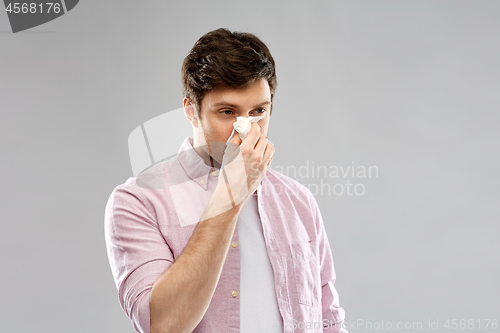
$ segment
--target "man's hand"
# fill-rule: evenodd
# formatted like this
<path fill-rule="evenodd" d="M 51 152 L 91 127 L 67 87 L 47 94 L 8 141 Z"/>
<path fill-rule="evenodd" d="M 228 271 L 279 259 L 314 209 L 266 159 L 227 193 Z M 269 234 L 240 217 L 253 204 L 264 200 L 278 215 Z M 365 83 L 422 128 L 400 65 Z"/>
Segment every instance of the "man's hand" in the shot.
<path fill-rule="evenodd" d="M 252 123 L 251 130 L 243 142 L 236 131 L 227 143 L 222 162 L 219 176 L 218 183 L 212 197 L 199 220 L 201 221 L 215 217 L 228 211 L 235 207 L 240 210 L 246 201 L 255 191 L 264 177 L 270 165 L 274 152 L 274 148 L 260 132 L 260 126 L 256 123 Z"/>
<path fill-rule="evenodd" d="M 270 165 L 274 152 L 274 148 L 260 132 L 260 126 L 256 123 L 252 123 L 251 129 L 243 142 L 236 131 L 227 144 L 221 167 L 221 173 L 218 186 L 223 186 L 227 188 L 233 207 L 239 204 L 243 204 L 255 191 L 264 177 Z"/>

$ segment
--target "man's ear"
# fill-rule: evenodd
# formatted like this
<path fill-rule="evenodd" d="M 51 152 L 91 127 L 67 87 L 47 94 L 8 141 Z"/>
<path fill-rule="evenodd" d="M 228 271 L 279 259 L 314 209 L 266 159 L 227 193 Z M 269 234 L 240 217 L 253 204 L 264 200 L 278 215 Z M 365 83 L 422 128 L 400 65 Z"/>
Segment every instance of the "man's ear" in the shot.
<path fill-rule="evenodd" d="M 183 106 L 185 115 L 188 120 L 194 127 L 198 128 L 198 116 L 195 107 L 187 97 L 184 97 L 183 102 Z"/>

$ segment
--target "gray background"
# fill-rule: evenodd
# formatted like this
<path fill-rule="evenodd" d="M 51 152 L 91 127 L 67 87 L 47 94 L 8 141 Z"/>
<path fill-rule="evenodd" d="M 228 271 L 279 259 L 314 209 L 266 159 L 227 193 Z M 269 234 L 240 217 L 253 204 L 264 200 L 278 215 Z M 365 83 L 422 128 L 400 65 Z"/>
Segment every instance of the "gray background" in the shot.
<path fill-rule="evenodd" d="M 133 332 L 132 325 L 120 308 L 105 249 L 103 223 L 104 206 L 112 189 L 132 175 L 127 145 L 128 133 L 145 121 L 181 106 L 180 68 L 182 60 L 200 35 L 219 27 L 255 33 L 267 43 L 277 63 L 278 85 L 269 136 L 277 148 L 272 166 L 302 166 L 308 162 L 326 166 L 375 165 L 379 170 L 378 177 L 352 180 L 365 186 L 365 195 L 317 195 L 332 248 L 337 274 L 337 287 L 348 321 L 366 320 L 375 323 L 422 322 L 424 332 L 429 322 L 439 319 L 439 332 L 450 332 L 442 326 L 447 319 L 474 319 L 475 329 L 464 331 L 484 331 L 485 319 L 500 319 L 499 211 L 499 118 L 500 1 L 258 1 L 246 2 L 224 1 L 81 1 L 71 12 L 53 21 L 22 33 L 11 34 L 5 11 L 0 13 L 0 217 L 1 223 L 0 246 L 2 299 L 0 313 L 1 332 Z M 350 332 L 371 332 L 365 325 L 350 328 Z M 319 184 L 320 179 L 301 178 L 303 184 Z M 347 179 L 324 179 L 333 184 Z"/>

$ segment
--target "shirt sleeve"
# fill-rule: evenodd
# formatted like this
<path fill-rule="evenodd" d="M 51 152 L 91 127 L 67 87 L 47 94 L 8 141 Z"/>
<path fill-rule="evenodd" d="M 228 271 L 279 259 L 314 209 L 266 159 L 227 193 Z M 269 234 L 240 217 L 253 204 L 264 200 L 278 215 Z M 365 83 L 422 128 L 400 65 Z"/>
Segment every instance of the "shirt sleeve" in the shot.
<path fill-rule="evenodd" d="M 320 272 L 322 289 L 322 293 L 321 297 L 322 301 L 322 316 L 325 332 L 340 333 L 349 333 L 343 326 L 345 315 L 344 309 L 339 304 L 339 296 L 337 291 L 334 286 L 336 277 L 331 249 L 324 226 L 323 219 L 316 201 L 313 195 L 310 193 L 310 202 L 316 228 L 318 232 L 318 236 L 317 240 L 319 245 L 320 267 Z M 327 322 L 329 326 L 325 326 Z"/>
<path fill-rule="evenodd" d="M 124 184 L 115 188 L 108 200 L 105 211 L 105 237 L 107 252 L 114 280 L 118 290 L 118 296 L 121 307 L 132 322 L 137 333 L 150 333 L 150 310 L 149 305 L 151 289 L 154 283 L 172 264 L 174 260 L 171 250 L 160 232 L 154 209 L 140 189 L 132 184 Z"/>

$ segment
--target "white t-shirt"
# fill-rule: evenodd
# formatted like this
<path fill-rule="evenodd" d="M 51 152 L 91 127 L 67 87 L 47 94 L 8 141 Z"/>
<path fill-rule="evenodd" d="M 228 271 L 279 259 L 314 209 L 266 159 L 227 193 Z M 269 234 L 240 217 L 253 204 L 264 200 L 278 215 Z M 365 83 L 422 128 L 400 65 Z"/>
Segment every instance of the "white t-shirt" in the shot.
<path fill-rule="evenodd" d="M 240 333 L 274 333 L 283 332 L 283 321 L 278 308 L 273 272 L 268 255 L 257 205 L 257 191 L 248 200 L 243 207 L 238 220 L 238 232 L 241 268 L 240 273 Z"/>

